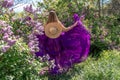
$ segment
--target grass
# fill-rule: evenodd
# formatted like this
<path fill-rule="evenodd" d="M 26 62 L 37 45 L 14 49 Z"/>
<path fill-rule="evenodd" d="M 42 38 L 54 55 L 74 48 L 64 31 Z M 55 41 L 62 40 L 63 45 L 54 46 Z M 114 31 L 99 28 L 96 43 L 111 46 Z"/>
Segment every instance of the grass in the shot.
<path fill-rule="evenodd" d="M 47 75 L 43 77 L 40 77 L 41 80 L 120 80 L 120 66 L 119 68 L 120 64 L 120 52 L 115 50 L 111 50 L 113 51 L 103 51 L 100 56 L 99 59 L 95 60 L 97 59 L 90 57 L 84 62 L 76 65 L 68 72 L 64 74 L 53 76 Z"/>

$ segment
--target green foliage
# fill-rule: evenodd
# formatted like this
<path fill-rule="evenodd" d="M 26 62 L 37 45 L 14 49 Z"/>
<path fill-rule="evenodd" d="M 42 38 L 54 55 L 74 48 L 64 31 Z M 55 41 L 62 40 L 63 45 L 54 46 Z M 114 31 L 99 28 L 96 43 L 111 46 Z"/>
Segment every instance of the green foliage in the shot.
<path fill-rule="evenodd" d="M 101 52 L 100 56 L 101 56 L 97 61 L 96 58 L 93 58 L 89 57 L 85 62 L 75 65 L 71 70 L 66 73 L 57 75 L 47 75 L 49 76 L 45 75 L 43 80 L 119 80 L 120 78 L 120 66 L 119 68 L 120 64 L 120 52 L 115 50 L 111 51 L 105 51 Z M 48 79 L 44 79 L 47 77 L 48 77 Z"/>
<path fill-rule="evenodd" d="M 11 48 L 10 50 L 3 54 L 4 53 L 1 53 L 0 58 L 0 71 L 1 71 L 0 75 L 0 79 L 3 80 L 69 80 L 103 80 L 101 79 L 110 80 L 119 80 L 120 78 L 120 59 L 120 52 L 115 50 L 111 51 L 101 51 L 100 57 L 96 60 L 96 58 L 90 57 L 84 62 L 79 64 L 77 64 L 66 73 L 61 74 L 57 75 L 47 75 L 41 76 L 38 74 L 40 69 L 43 67 L 41 63 L 40 63 L 38 59 L 34 59 L 32 55 L 29 52 L 28 46 L 21 40 L 23 39 L 19 39 L 17 43 L 12 47 Z"/>
<path fill-rule="evenodd" d="M 120 43 L 120 34 L 119 29 L 120 31 L 120 25 L 119 21 L 118 21 L 116 16 L 108 16 L 104 17 L 104 16 L 100 18 L 93 17 L 88 20 L 88 19 L 85 20 L 85 24 L 88 26 L 90 26 L 90 28 L 88 27 L 91 33 L 91 52 L 92 56 L 94 55 L 96 56 L 94 57 L 99 56 L 99 54 L 102 50 L 111 49 L 119 49 Z"/>
<path fill-rule="evenodd" d="M 72 24 L 73 24 L 73 18 L 72 20 L 73 13 L 76 13 L 80 15 L 84 14 L 86 15 L 85 18 L 84 23 L 88 29 L 89 30 L 91 31 L 91 53 L 96 56 L 96 54 L 98 54 L 103 50 L 109 49 L 113 49 L 113 47 L 116 49 L 118 49 L 120 45 L 120 31 L 119 33 L 120 28 L 120 24 L 118 19 L 116 19 L 120 17 L 115 15 L 113 16 L 106 16 L 102 15 L 101 18 L 98 13 L 98 9 L 97 4 L 98 4 L 98 0 L 90 0 L 92 1 L 86 0 L 73 0 L 75 1 L 71 0 L 68 1 L 64 0 L 43 0 L 43 2 L 39 2 L 38 5 L 38 7 L 42 8 L 43 10 L 42 14 L 44 14 L 44 16 L 40 15 L 42 17 L 40 18 L 44 20 L 44 22 L 48 19 L 46 18 L 48 13 L 46 13 L 52 9 L 55 10 L 61 22 L 63 22 L 63 23 L 66 27 Z M 92 28 L 89 27 L 92 26 Z M 103 7 L 104 9 L 104 6 Z"/>
<path fill-rule="evenodd" d="M 29 54 L 29 50 L 27 46 L 27 45 L 20 40 L 12 47 L 11 48 L 10 50 L 5 53 L 2 54 L 1 52 L 0 59 L 0 80 L 35 80 L 36 78 L 36 76 L 38 77 L 40 76 L 37 76 L 38 74 L 39 68 L 40 70 L 41 66 L 39 62 L 39 61 L 34 60 L 34 59 L 30 53 Z"/>
<path fill-rule="evenodd" d="M 83 4 L 84 3 L 79 3 L 78 5 L 80 6 L 75 5 L 79 2 L 76 3 L 75 1 L 71 0 L 66 0 L 68 1 L 64 0 L 43 0 L 43 2 L 39 2 L 38 4 L 38 8 L 39 7 L 44 10 L 43 11 L 42 15 L 38 16 L 45 21 L 44 22 L 46 21 L 46 16 L 47 18 L 48 11 L 53 10 L 55 10 L 61 22 L 62 21 L 66 27 L 70 25 L 71 23 L 72 25 L 72 20 L 73 22 L 72 17 L 73 13 L 79 13 L 80 14 L 82 10 Z"/>
<path fill-rule="evenodd" d="M 105 16 L 107 14 L 103 14 L 100 18 L 98 12 L 97 1 L 99 0 L 43 0 L 43 2 L 38 2 L 38 7 L 41 8 L 41 14 L 37 14 L 40 21 L 46 22 L 48 13 L 51 9 L 55 10 L 59 18 L 63 23 L 66 27 L 72 24 L 73 20 L 72 21 L 72 16 L 74 13 L 78 13 L 79 15 L 86 14 L 85 18 L 84 23 L 88 29 L 91 33 L 91 52 L 90 50 L 91 55 L 85 62 L 75 65 L 71 70 L 66 73 L 61 74 L 57 75 L 47 75 L 41 76 L 38 74 L 40 69 L 44 66 L 40 63 L 38 59 L 33 58 L 33 55 L 30 54 L 28 46 L 25 43 L 27 39 L 28 34 L 31 33 L 32 27 L 28 26 L 24 22 L 25 17 L 29 16 L 33 20 L 35 15 L 25 13 L 17 14 L 6 9 L 7 10 L 2 9 L 4 13 L 0 13 L 0 20 L 3 20 L 13 27 L 13 31 L 15 35 L 21 35 L 23 39 L 24 40 L 19 39 L 16 44 L 12 47 L 5 53 L 0 53 L 0 80 L 119 80 L 120 78 L 120 52 L 115 50 L 111 51 L 107 49 L 120 49 L 120 16 L 116 15 L 112 12 L 115 15 Z M 17 33 L 17 30 L 22 30 L 21 34 Z M 3 43 L 1 41 L 0 43 L 0 47 L 1 47 Z M 21 19 L 23 20 L 19 20 L 19 18 Z M 107 50 L 109 51 L 105 51 L 105 50 Z M 118 11 L 117 14 L 119 13 Z M 12 19 L 15 18 L 14 20 Z"/>
<path fill-rule="evenodd" d="M 119 58 L 120 60 L 119 54 L 120 56 L 120 52 L 114 51 L 103 51 L 101 55 L 101 58 L 100 58 L 96 61 L 92 59 L 90 59 L 90 58 L 86 61 L 87 62 L 80 65 L 84 65 L 84 70 L 83 68 L 82 72 L 84 79 L 82 80 L 90 80 L 88 79 L 95 80 L 118 80 L 120 79 L 120 75 L 119 70 L 120 69 L 119 64 L 120 66 L 119 62 L 120 64 Z"/>

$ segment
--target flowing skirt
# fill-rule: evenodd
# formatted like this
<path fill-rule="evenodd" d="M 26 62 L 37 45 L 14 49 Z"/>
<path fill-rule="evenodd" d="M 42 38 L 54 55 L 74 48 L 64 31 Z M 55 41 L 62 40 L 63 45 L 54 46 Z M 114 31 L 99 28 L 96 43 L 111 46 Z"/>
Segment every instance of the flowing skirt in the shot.
<path fill-rule="evenodd" d="M 90 46 L 90 33 L 85 28 L 81 21 L 77 18 L 76 20 L 79 20 L 79 23 L 74 28 L 67 32 L 62 33 L 60 37 L 53 39 L 48 38 L 45 34 L 43 35 L 37 35 L 38 39 L 39 37 L 39 42 L 40 46 L 39 44 L 40 51 L 35 53 L 37 55 L 35 56 L 40 56 L 42 57 L 46 55 L 49 56 L 48 59 L 49 62 L 52 61 L 54 62 L 49 66 L 53 65 L 52 66 L 50 69 L 50 73 L 53 74 L 55 74 L 60 73 L 67 70 L 74 65 L 74 64 L 79 63 L 85 60 L 86 60 L 87 57 L 89 52 Z"/>

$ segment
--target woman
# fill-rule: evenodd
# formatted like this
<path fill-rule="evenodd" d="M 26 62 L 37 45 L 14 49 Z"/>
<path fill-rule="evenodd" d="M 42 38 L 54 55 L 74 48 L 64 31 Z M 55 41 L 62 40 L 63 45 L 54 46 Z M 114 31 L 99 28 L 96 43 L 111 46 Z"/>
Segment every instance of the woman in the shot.
<path fill-rule="evenodd" d="M 62 73 L 62 72 L 66 71 L 76 63 L 80 63 L 80 62 L 85 60 L 86 59 L 89 52 L 90 42 L 90 35 L 89 33 L 85 28 L 80 20 L 79 16 L 76 13 L 74 16 L 74 21 L 75 21 L 73 25 L 69 26 L 68 28 L 64 27 L 60 21 L 59 21 L 55 12 L 54 11 L 50 11 L 47 23 L 46 25 L 53 22 L 57 22 L 61 24 L 62 32 L 62 33 L 58 38 L 52 39 L 48 37 L 44 34 L 45 35 L 37 35 L 37 36 L 39 39 L 40 46 L 39 44 L 40 51 L 38 52 L 36 52 L 36 56 L 39 56 L 44 57 L 45 55 L 49 56 L 48 61 L 49 62 L 53 61 L 54 62 L 50 65 L 49 69 L 49 72 L 52 74 Z"/>

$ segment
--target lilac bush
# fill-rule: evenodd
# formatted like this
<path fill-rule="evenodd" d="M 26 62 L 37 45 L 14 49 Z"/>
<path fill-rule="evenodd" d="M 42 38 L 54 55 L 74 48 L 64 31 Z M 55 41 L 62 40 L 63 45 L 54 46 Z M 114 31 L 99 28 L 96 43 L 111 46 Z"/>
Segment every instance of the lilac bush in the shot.
<path fill-rule="evenodd" d="M 39 51 L 39 47 L 38 49 L 39 44 L 38 39 L 36 35 L 42 35 L 43 33 L 43 29 L 44 31 L 42 24 L 43 23 L 36 22 L 32 22 L 32 24 L 31 24 L 34 28 L 32 30 L 31 34 L 28 36 L 29 40 L 28 46 L 29 46 L 31 53 L 33 53 L 34 55 L 34 53 Z"/>
<path fill-rule="evenodd" d="M 25 7 L 24 8 L 25 15 L 21 17 L 16 17 L 15 13 L 12 8 L 11 10 L 9 9 L 7 9 L 13 6 L 14 5 L 13 1 L 14 3 L 14 0 L 3 0 L 5 1 L 0 1 L 1 7 L 2 7 L 2 11 L 0 15 L 2 16 L 2 17 L 1 21 L 0 22 L 0 26 L 1 28 L 0 33 L 3 33 L 0 36 L 1 37 L 1 41 L 4 42 L 4 46 L 1 47 L 1 51 L 4 52 L 5 52 L 12 46 L 13 46 L 18 38 L 23 38 L 26 43 L 27 43 L 30 48 L 30 52 L 32 53 L 39 50 L 37 46 L 38 46 L 37 37 L 35 35 L 39 34 L 40 35 L 44 34 L 42 33 L 43 31 L 43 27 L 41 22 L 39 22 L 37 13 L 38 11 L 38 9 L 33 9 L 33 6 L 32 5 L 28 5 Z M 2 20 L 3 18 L 5 21 Z M 6 17 L 8 18 L 5 18 Z M 11 25 L 8 25 L 9 24 Z"/>
<path fill-rule="evenodd" d="M 13 9 L 10 10 L 9 8 L 13 5 L 12 1 L 8 0 L 3 0 L 5 1 L 0 1 L 0 9 L 1 7 L 0 16 L 0 65 L 1 63 L 0 71 L 1 69 L 0 78 L 1 80 L 12 79 L 22 80 L 23 79 L 35 80 L 36 78 L 33 76 L 39 77 L 37 76 L 37 72 L 40 68 L 40 67 L 36 69 L 36 65 L 38 67 L 37 65 L 40 65 L 38 61 L 36 61 L 30 53 L 34 53 L 34 51 L 38 51 L 38 44 L 36 35 L 38 34 L 41 35 L 43 34 L 43 27 L 41 22 L 37 20 L 37 16 L 34 10 L 32 11 L 34 14 L 31 14 L 31 11 L 29 16 L 29 12 L 25 12 L 25 15 L 23 16 L 15 16 L 19 14 L 15 13 L 14 13 Z M 29 10 L 32 10 L 31 6 Z M 2 54 L 5 53 L 7 54 Z M 31 60 L 32 58 L 32 62 Z M 29 77 L 28 75 L 29 73 Z M 31 78 L 30 76 L 31 74 Z M 34 16 L 35 15 L 35 18 Z M 24 76 L 25 75 L 27 76 Z"/>
<path fill-rule="evenodd" d="M 16 43 L 16 39 L 14 35 L 13 34 L 12 29 L 11 31 L 12 27 L 4 21 L 0 20 L 0 34 L 1 32 L 0 38 L 0 42 L 4 42 L 3 43 L 2 47 L 0 47 L 0 51 L 3 52 L 5 52 L 12 46 Z"/>
<path fill-rule="evenodd" d="M 7 8 L 8 8 L 14 5 L 14 0 L 3 0 L 1 3 L 2 7 Z"/>

